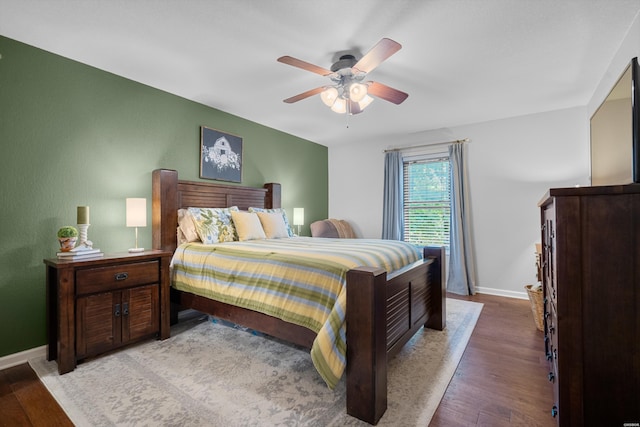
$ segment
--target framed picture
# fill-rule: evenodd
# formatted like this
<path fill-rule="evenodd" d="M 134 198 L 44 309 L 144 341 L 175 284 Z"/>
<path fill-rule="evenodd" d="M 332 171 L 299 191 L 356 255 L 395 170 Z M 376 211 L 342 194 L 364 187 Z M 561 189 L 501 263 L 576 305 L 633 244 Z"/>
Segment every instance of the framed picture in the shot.
<path fill-rule="evenodd" d="M 241 137 L 205 127 L 201 126 L 200 178 L 234 182 L 240 183 L 242 180 L 242 169 L 243 141 Z"/>

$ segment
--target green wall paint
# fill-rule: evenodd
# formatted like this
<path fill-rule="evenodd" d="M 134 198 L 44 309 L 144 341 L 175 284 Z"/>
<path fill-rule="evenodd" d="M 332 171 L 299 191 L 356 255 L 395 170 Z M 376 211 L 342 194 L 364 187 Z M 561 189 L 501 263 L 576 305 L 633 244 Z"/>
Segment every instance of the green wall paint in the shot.
<path fill-rule="evenodd" d="M 306 225 L 302 233 L 308 235 L 310 221 L 328 217 L 328 164 L 326 147 L 281 132 L 0 36 L 0 171 L 2 195 L 0 259 L 0 357 L 46 344 L 45 269 L 41 259 L 55 256 L 58 245 L 54 234 L 60 226 L 76 224 L 76 206 L 87 205 L 91 208 L 89 239 L 104 252 L 125 251 L 134 244 L 134 231 L 125 227 L 125 197 L 146 197 L 148 201 L 148 224 L 151 216 L 151 171 L 157 168 L 177 169 L 182 179 L 199 180 L 200 125 L 242 136 L 244 143 L 243 185 L 260 186 L 266 182 L 282 183 L 283 206 L 292 217 L 293 207 L 304 207 Z M 151 248 L 151 227 L 140 228 L 140 246 Z"/>

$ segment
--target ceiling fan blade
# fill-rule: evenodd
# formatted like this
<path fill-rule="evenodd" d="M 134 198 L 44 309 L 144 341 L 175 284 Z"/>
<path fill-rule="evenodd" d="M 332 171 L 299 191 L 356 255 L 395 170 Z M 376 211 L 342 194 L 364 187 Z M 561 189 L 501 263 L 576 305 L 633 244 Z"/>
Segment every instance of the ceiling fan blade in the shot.
<path fill-rule="evenodd" d="M 360 59 L 353 67 L 365 73 L 369 73 L 384 61 L 403 47 L 399 43 L 387 38 L 383 38 Z"/>
<path fill-rule="evenodd" d="M 304 70 L 309 71 L 324 76 L 328 75 L 333 74 L 333 72 L 324 68 L 315 65 L 289 56 L 283 56 L 279 58 L 278 57 L 277 61 L 285 64 L 300 68 Z"/>
<path fill-rule="evenodd" d="M 320 93 L 325 90 L 325 87 L 317 87 L 319 88 L 312 89 L 289 98 L 282 100 L 286 103 L 294 103 Z"/>
<path fill-rule="evenodd" d="M 395 104 L 401 104 L 408 96 L 408 94 L 380 83 L 374 82 L 368 82 L 368 88 L 367 90 L 368 94 L 375 96 Z"/>

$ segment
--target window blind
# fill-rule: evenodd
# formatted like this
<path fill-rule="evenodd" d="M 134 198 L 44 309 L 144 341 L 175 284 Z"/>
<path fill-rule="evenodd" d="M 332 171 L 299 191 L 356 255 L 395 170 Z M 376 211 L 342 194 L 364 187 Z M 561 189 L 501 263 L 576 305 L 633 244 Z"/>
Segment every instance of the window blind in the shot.
<path fill-rule="evenodd" d="M 420 245 L 441 246 L 449 247 L 450 219 L 450 165 L 448 157 L 441 157 L 422 160 L 405 161 L 403 165 L 404 241 Z"/>

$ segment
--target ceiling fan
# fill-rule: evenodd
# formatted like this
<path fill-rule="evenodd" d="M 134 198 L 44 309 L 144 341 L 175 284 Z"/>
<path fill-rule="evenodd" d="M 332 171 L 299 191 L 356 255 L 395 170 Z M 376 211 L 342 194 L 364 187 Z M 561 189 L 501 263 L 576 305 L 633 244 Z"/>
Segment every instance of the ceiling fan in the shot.
<path fill-rule="evenodd" d="M 366 76 L 384 61 L 403 47 L 398 43 L 388 38 L 383 38 L 360 59 L 356 59 L 354 55 L 348 54 L 343 55 L 331 66 L 329 70 L 289 56 L 281 56 L 277 61 L 330 78 L 332 84 L 315 88 L 284 100 L 285 103 L 294 103 L 320 93 L 322 101 L 335 112 L 341 114 L 359 114 L 377 97 L 396 104 L 400 104 L 407 98 L 408 94 L 375 81 L 364 81 Z"/>

